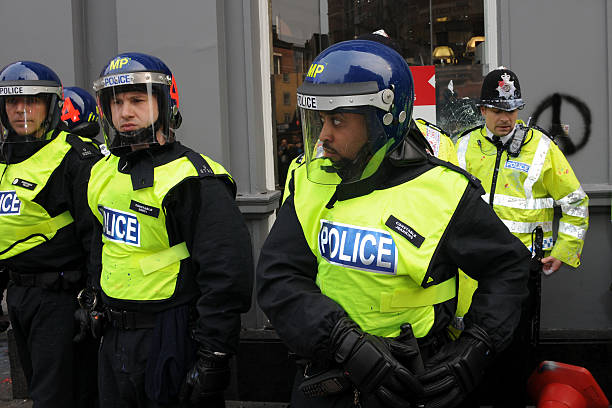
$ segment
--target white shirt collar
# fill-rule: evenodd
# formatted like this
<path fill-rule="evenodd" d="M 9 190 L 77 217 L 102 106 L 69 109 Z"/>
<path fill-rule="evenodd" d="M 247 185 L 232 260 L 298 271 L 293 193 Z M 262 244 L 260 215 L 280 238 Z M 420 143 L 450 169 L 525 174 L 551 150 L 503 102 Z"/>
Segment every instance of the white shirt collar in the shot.
<path fill-rule="evenodd" d="M 501 142 L 505 145 L 507 141 L 511 139 L 516 129 L 516 122 L 515 125 L 511 132 L 506 135 L 502 137 L 500 137 Z M 494 136 L 493 132 L 485 125 L 485 128 L 487 133 L 487 137 L 491 140 L 493 140 L 493 136 Z"/>

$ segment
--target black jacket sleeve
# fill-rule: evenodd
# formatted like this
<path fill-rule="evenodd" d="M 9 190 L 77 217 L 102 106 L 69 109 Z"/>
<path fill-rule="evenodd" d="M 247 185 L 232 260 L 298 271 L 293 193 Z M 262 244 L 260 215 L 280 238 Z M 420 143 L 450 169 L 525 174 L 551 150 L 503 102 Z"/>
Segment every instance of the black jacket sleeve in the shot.
<path fill-rule="evenodd" d="M 285 201 L 278 214 L 276 221 L 261 250 L 257 268 L 257 288 L 259 305 L 266 314 L 282 339 L 294 352 L 305 357 L 322 357 L 327 355 L 329 335 L 336 322 L 347 313 L 336 302 L 322 294 L 315 282 L 317 271 L 317 259 L 308 246 L 294 208 L 293 196 L 291 194 Z"/>
<path fill-rule="evenodd" d="M 88 278 L 86 285 L 93 288 L 98 291 L 101 291 L 100 280 L 102 268 L 102 251 L 103 247 L 102 240 L 102 226 L 98 221 L 93 214 L 90 214 L 93 226 L 88 263 Z"/>
<path fill-rule="evenodd" d="M 250 309 L 253 286 L 253 263 L 250 236 L 244 220 L 233 198 L 233 193 L 225 182 L 218 178 L 206 177 L 187 179 L 175 188 L 174 197 L 167 204 L 167 220 L 169 233 L 186 242 L 191 256 L 191 262 L 195 283 L 198 288 L 196 307 L 198 314 L 196 333 L 196 339 L 201 346 L 212 351 L 235 353 L 239 342 L 241 315 Z"/>
<path fill-rule="evenodd" d="M 73 148 L 66 156 L 67 163 L 66 170 L 64 174 L 65 183 L 69 187 L 66 193 L 66 199 L 68 200 L 71 212 L 75 221 L 75 230 L 77 241 L 80 245 L 80 250 L 85 254 L 86 260 L 86 271 L 91 271 L 97 267 L 91 264 L 92 258 L 90 252 L 92 248 L 92 241 L 95 232 L 94 228 L 97 222 L 93 216 L 87 200 L 87 188 L 92 167 L 103 155 L 98 154 L 83 158 L 78 155 Z"/>
<path fill-rule="evenodd" d="M 470 184 L 448 228 L 448 236 L 445 242 L 445 249 L 452 260 L 467 274 L 478 281 L 479 285 L 474 295 L 469 311 L 464 318 L 466 326 L 476 324 L 485 330 L 493 341 L 498 352 L 507 346 L 519 321 L 522 303 L 527 295 L 527 282 L 529 270 L 530 254 L 520 240 L 511 234 L 489 205 L 481 197 L 483 190 Z"/>

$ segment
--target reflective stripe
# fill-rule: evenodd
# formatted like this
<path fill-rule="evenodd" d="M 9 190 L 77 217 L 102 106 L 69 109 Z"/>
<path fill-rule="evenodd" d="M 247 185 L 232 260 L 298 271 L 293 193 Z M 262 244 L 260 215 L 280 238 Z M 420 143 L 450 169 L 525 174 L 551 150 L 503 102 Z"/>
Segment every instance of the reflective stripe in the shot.
<path fill-rule="evenodd" d="M 568 215 L 586 219 L 589 215 L 588 208 L 589 207 L 583 206 L 562 205 L 561 208 L 563 213 Z"/>
<path fill-rule="evenodd" d="M 550 143 L 550 139 L 542 135 L 537 148 L 530 168 L 524 185 L 525 193 L 525 197 L 529 200 L 532 196 L 532 190 L 533 186 L 537 181 L 540 177 L 541 172 L 544 164 L 549 147 Z"/>
<path fill-rule="evenodd" d="M 466 153 L 471 134 L 466 135 L 461 138 L 460 137 L 459 143 L 457 147 L 457 154 L 459 165 L 462 169 L 466 170 Z"/>
<path fill-rule="evenodd" d="M 564 197 L 556 201 L 557 204 L 562 205 L 569 205 L 585 198 L 586 197 L 586 193 L 584 191 L 581 186 L 578 189 Z"/>
<path fill-rule="evenodd" d="M 515 233 L 531 233 L 538 225 L 541 226 L 544 232 L 548 232 L 552 231 L 552 221 L 540 222 L 523 222 L 506 220 L 502 219 L 502 222 L 506 225 L 510 232 Z"/>
<path fill-rule="evenodd" d="M 581 205 L 583 200 L 586 198 L 586 194 L 580 186 L 578 189 L 564 197 L 556 201 L 557 204 L 560 205 L 563 213 L 572 216 L 583 218 L 588 218 L 588 206 Z"/>
<path fill-rule="evenodd" d="M 141 269 L 144 275 L 147 275 L 165 267 L 173 264 L 189 257 L 190 255 L 185 242 L 173 246 L 146 257 L 140 260 Z"/>
<path fill-rule="evenodd" d="M 13 233 L 12 240 L 17 241 L 22 240 L 29 237 L 34 234 L 40 234 L 47 235 L 55 233 L 64 227 L 72 223 L 74 220 L 69 211 L 65 211 L 57 216 L 41 223 L 35 225 L 11 228 L 3 227 L 3 233 L 10 233 L 9 230 Z"/>
<path fill-rule="evenodd" d="M 554 206 L 554 200 L 551 198 L 533 198 L 527 199 L 520 197 L 509 196 L 507 195 L 495 194 L 494 199 L 494 205 L 527 210 L 537 210 L 553 208 Z M 489 200 L 489 194 L 488 193 L 481 196 L 488 204 Z"/>
<path fill-rule="evenodd" d="M 396 312 L 398 308 L 403 309 L 413 307 L 417 307 L 430 306 L 436 304 L 442 303 L 455 297 L 456 295 L 456 276 L 453 277 L 439 284 L 431 286 L 427 288 L 418 287 L 398 289 L 391 293 L 387 292 L 381 293 L 381 297 L 380 312 Z"/>
<path fill-rule="evenodd" d="M 586 233 L 586 229 L 567 223 L 559 221 L 559 233 L 564 233 L 564 234 L 572 236 L 578 239 L 583 240 Z"/>

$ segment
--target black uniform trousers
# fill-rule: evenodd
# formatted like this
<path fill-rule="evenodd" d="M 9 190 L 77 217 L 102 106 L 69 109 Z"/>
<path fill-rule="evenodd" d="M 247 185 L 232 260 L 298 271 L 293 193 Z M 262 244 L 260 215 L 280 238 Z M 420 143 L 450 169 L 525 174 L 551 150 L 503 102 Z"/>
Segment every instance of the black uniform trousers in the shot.
<path fill-rule="evenodd" d="M 7 291 L 7 305 L 19 356 L 28 385 L 28 390 L 34 408 L 61 407 L 75 407 L 74 382 L 74 352 L 73 339 L 75 328 L 73 313 L 77 309 L 76 294 L 71 291 L 44 289 L 40 287 L 28 287 L 9 284 Z"/>
<path fill-rule="evenodd" d="M 151 398 L 147 392 L 147 388 L 164 374 L 159 374 L 171 372 L 152 386 L 159 391 L 166 392 L 168 388 L 179 388 L 184 380 L 186 372 L 193 364 L 195 360 L 194 350 L 185 348 L 185 338 L 177 336 L 173 322 L 175 316 L 172 311 L 159 317 L 155 328 L 141 328 L 129 329 L 119 328 L 110 323 L 106 327 L 100 347 L 98 362 L 98 378 L 100 406 L 106 408 L 144 408 L 173 407 L 190 408 L 194 406 L 189 402 L 178 403 L 176 397 L 165 395 L 169 403 L 160 404 Z"/>

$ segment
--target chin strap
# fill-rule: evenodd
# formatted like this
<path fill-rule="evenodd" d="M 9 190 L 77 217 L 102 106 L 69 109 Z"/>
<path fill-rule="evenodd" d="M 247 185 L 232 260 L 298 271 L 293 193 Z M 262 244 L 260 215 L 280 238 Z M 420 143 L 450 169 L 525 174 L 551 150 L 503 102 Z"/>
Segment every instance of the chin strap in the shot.
<path fill-rule="evenodd" d="M 359 150 L 354 160 L 343 158 L 328 168 L 339 175 L 343 182 L 357 181 L 361 176 L 369 160 L 372 157 L 371 150 L 367 144 Z"/>

